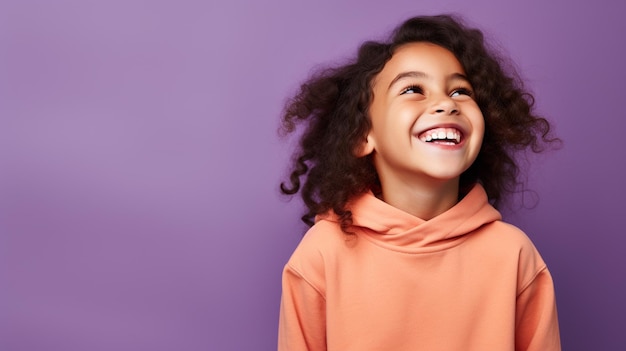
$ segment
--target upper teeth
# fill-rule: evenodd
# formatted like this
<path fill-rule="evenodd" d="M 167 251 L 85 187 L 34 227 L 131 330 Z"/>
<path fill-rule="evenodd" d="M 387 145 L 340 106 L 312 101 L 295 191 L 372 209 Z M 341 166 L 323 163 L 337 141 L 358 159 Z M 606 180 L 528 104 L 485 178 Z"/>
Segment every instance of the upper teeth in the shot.
<path fill-rule="evenodd" d="M 461 138 L 461 133 L 457 129 L 451 128 L 437 128 L 428 131 L 420 135 L 420 140 L 428 142 L 434 140 L 453 140 L 459 143 Z"/>

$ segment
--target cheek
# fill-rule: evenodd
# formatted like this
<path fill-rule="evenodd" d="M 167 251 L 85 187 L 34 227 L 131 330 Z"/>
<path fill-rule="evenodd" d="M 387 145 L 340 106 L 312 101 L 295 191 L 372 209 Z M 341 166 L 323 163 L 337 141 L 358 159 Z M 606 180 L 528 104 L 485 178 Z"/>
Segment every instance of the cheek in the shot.
<path fill-rule="evenodd" d="M 485 122 L 481 114 L 480 117 L 477 122 L 476 129 L 479 134 L 481 139 L 484 138 L 485 128 Z"/>
<path fill-rule="evenodd" d="M 483 115 L 482 112 L 478 106 L 475 106 L 472 112 L 471 119 L 472 124 L 475 131 L 481 134 L 484 134 L 485 126 L 485 120 Z"/>
<path fill-rule="evenodd" d="M 373 129 L 379 129 L 382 127 L 384 119 L 384 112 L 380 106 L 374 100 L 370 106 L 368 111 L 368 115 L 370 127 L 370 131 Z"/>

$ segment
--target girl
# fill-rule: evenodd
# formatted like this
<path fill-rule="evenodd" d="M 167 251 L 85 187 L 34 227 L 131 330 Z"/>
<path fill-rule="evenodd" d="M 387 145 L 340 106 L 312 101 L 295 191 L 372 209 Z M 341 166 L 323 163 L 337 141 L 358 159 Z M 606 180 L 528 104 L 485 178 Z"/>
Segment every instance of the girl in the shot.
<path fill-rule="evenodd" d="M 308 209 L 302 220 L 312 225 L 284 268 L 278 350 L 428 350 L 533 350 L 542 351 L 561 350 L 552 279 L 537 250 L 522 231 L 503 222 L 495 206 L 518 186 L 515 152 L 529 148 L 537 153 L 551 141 L 549 123 L 532 112 L 533 98 L 504 70 L 495 55 L 486 48 L 481 31 L 466 27 L 451 16 L 413 17 L 398 27 L 387 42 L 366 42 L 360 47 L 356 59 L 347 65 L 322 71 L 305 83 L 287 106 L 282 120 L 285 132 L 293 132 L 299 123 L 305 126 L 288 183 L 280 184 L 283 194 L 300 193 Z"/>

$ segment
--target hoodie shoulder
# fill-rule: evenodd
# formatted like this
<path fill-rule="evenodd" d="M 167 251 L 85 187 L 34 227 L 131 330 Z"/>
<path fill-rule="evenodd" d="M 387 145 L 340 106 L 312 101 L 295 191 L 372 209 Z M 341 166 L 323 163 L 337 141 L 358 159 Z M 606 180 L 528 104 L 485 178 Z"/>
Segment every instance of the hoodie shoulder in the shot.
<path fill-rule="evenodd" d="M 346 236 L 341 230 L 338 223 L 324 219 L 319 219 L 305 234 L 286 265 L 285 269 L 293 271 L 304 279 L 323 295 L 325 295 L 325 266 L 338 255 L 337 251 L 345 244 Z"/>
<path fill-rule="evenodd" d="M 484 226 L 480 231 L 484 234 L 490 250 L 499 254 L 504 261 L 515 261 L 518 272 L 517 276 L 518 280 L 517 285 L 521 292 L 534 278 L 543 271 L 547 269 L 545 263 L 537 249 L 526 233 L 514 225 L 498 220 Z"/>

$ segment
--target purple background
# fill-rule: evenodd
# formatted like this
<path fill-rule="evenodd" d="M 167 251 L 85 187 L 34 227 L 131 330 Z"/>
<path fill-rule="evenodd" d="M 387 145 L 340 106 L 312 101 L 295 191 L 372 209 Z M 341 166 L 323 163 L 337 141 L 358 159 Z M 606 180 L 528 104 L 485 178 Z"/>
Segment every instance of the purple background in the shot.
<path fill-rule="evenodd" d="M 66 1 L 15 1 L 0 2 L 0 350 L 274 350 L 276 342 L 281 270 L 305 228 L 299 221 L 301 204 L 280 197 L 277 188 L 288 162 L 290 142 L 279 140 L 276 133 L 282 103 L 315 66 L 349 57 L 363 39 L 380 38 L 402 20 L 412 15 L 457 12 L 485 30 L 514 60 L 537 99 L 538 109 L 553 120 L 565 147 L 534 160 L 528 184 L 541 195 L 535 209 L 521 209 L 507 218 L 527 231 L 549 264 L 556 284 L 564 350 L 621 350 L 626 343 L 626 304 L 624 208 L 626 169 L 622 139 L 626 128 L 625 91 L 625 5 L 613 0 L 600 3 L 567 0 L 511 2 L 479 1 L 306 1 Z"/>

